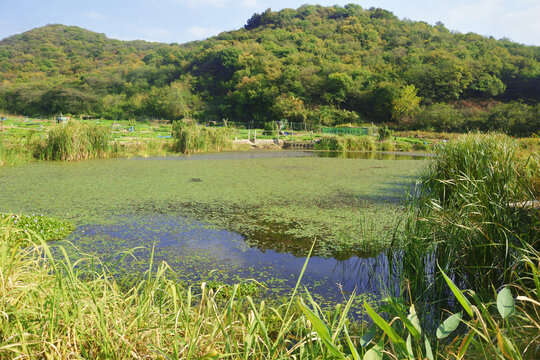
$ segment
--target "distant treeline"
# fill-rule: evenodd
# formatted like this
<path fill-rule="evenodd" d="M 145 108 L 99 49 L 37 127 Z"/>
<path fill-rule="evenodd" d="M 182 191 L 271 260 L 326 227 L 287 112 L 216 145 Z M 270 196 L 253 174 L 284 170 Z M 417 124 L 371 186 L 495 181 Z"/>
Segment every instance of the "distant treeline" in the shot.
<path fill-rule="evenodd" d="M 390 12 L 379 8 L 364 9 L 356 4 L 342 7 L 303 6 L 295 10 L 267 11 L 252 16 L 243 29 L 223 33 L 207 40 L 180 45 L 116 40 L 76 27 L 49 25 L 0 41 L 0 109 L 9 113 L 25 115 L 86 114 L 109 118 L 163 118 L 172 120 L 184 118 L 219 121 L 224 120 L 262 124 L 275 119 L 331 125 L 360 122 L 390 123 L 403 128 L 457 131 L 498 129 L 516 135 L 528 135 L 539 132 L 540 72 L 540 47 L 519 45 L 506 39 L 498 40 L 477 35 L 451 32 L 441 22 L 433 26 L 426 23 L 399 19 Z"/>

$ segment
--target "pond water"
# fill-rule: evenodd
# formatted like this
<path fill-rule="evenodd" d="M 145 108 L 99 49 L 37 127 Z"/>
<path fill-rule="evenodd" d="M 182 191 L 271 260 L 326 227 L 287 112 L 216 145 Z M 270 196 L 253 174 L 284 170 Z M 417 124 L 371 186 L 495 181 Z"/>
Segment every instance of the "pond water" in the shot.
<path fill-rule="evenodd" d="M 358 249 L 381 249 L 387 243 L 402 209 L 399 201 L 406 188 L 422 167 L 424 157 L 415 155 L 354 153 L 359 157 L 341 157 L 336 153 L 297 151 L 258 151 L 168 157 L 100 160 L 75 163 L 35 163 L 20 167 L 0 169 L 0 186 L 4 191 L 0 204 L 0 211 L 19 213 L 37 213 L 71 219 L 77 226 L 67 243 L 63 243 L 71 257 L 96 256 L 110 266 L 119 277 L 138 277 L 148 269 L 150 256 L 153 248 L 155 262 L 166 261 L 174 272 L 171 276 L 187 284 L 203 280 L 230 284 L 252 278 L 272 292 L 285 295 L 295 285 L 314 238 L 317 250 L 310 259 L 302 282 L 318 299 L 333 303 L 343 300 L 351 292 L 377 298 L 389 292 L 398 293 L 399 285 L 390 274 L 387 252 L 358 251 Z M 350 249 L 346 253 L 333 251 L 344 244 Z"/>
<path fill-rule="evenodd" d="M 181 161 L 208 160 L 225 160 L 279 158 L 293 158 L 304 157 L 327 158 L 361 159 L 376 160 L 424 160 L 433 156 L 431 153 L 397 152 L 377 152 L 366 151 L 350 152 L 328 151 L 306 151 L 290 150 L 262 151 L 259 150 L 255 151 L 231 152 L 197 154 L 181 156 L 153 157 L 135 158 L 139 160 L 150 160 L 161 159 Z"/>
<path fill-rule="evenodd" d="M 100 258 L 107 263 L 115 263 L 124 253 L 126 249 L 135 249 L 115 266 L 114 272 L 121 275 L 130 274 L 141 274 L 148 269 L 148 258 L 152 252 L 155 264 L 165 261 L 175 272 L 170 276 L 186 284 L 208 281 L 230 284 L 252 279 L 261 283 L 264 294 L 286 295 L 295 285 L 306 260 L 306 256 L 296 256 L 290 253 L 261 248 L 247 243 L 242 235 L 200 222 L 184 218 L 161 216 L 126 219 L 110 225 L 89 225 L 78 227 L 68 240 L 78 248 L 71 248 L 67 243 L 61 242 L 71 252 L 76 250 L 92 254 L 100 254 Z M 345 260 L 315 256 L 310 258 L 301 283 L 316 297 L 328 303 L 340 302 L 353 292 L 370 295 L 377 298 L 389 292 L 397 293 L 399 289 L 395 280 L 390 276 L 389 263 L 386 254 L 382 253 L 374 256 L 362 257 L 353 256 Z"/>

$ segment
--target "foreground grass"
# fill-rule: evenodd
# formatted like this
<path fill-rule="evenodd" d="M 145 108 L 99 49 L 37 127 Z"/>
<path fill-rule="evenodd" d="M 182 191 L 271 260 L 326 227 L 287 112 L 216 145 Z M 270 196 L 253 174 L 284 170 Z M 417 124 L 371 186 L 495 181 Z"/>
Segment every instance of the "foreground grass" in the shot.
<path fill-rule="evenodd" d="M 136 358 L 212 359 L 223 358 L 266 359 L 270 358 L 383 360 L 388 359 L 537 359 L 540 352 L 540 253 L 538 249 L 538 219 L 519 212 L 517 218 L 507 212 L 505 217 L 487 206 L 516 208 L 509 201 L 527 200 L 528 196 L 536 194 L 536 167 L 509 155 L 514 146 L 511 141 L 498 135 L 470 135 L 443 149 L 433 165 L 410 213 L 421 225 L 418 232 L 407 232 L 411 242 L 419 242 L 414 253 L 406 242 L 404 258 L 408 262 L 414 256 L 421 260 L 442 254 L 432 268 L 414 268 L 416 277 L 407 277 L 414 272 L 403 272 L 409 287 L 438 276 L 447 290 L 429 303 L 421 301 L 415 307 L 411 302 L 412 292 L 404 299 L 385 299 L 378 310 L 368 303 L 364 304 L 366 313 L 374 322 L 367 332 L 353 326 L 347 317 L 351 302 L 324 313 L 309 295 L 298 296 L 299 282 L 284 305 L 271 306 L 239 294 L 237 285 L 223 295 L 225 288 L 202 286 L 183 287 L 170 280 L 171 269 L 164 263 L 155 264 L 152 255 L 148 271 L 132 286 L 122 288 L 104 265 L 91 258 L 83 258 L 72 264 L 66 255 L 60 262 L 38 235 L 15 226 L 11 216 L 0 220 L 0 358 L 98 358 L 113 359 Z M 512 257 L 503 259 L 503 276 L 490 277 L 491 269 L 481 263 L 489 257 L 475 257 L 476 265 L 464 260 L 468 254 L 486 250 L 487 244 L 492 255 Z M 449 297 L 453 303 L 451 315 L 430 312 L 434 305 Z M 462 277 L 462 271 L 477 270 L 479 282 L 464 282 L 477 278 Z M 488 284 L 489 289 L 460 290 L 463 286 Z M 492 196 L 499 197 L 505 201 L 494 202 Z M 454 216 L 456 209 L 462 217 Z M 447 164 L 439 169 L 440 162 Z"/>
<path fill-rule="evenodd" d="M 540 292 L 533 286 L 540 281 L 540 253 L 533 249 L 523 249 L 521 260 L 525 270 L 517 272 L 511 288 L 501 290 L 497 296 L 497 303 L 481 302 L 473 291 L 461 292 L 448 277 L 448 284 L 470 318 L 460 313 L 449 317 L 439 326 L 436 336 L 424 331 L 417 314 L 425 309 L 412 307 L 407 311 L 394 299 L 388 299 L 381 310 L 392 321 L 387 322 L 368 303 L 364 304 L 366 313 L 375 323 L 366 331 L 350 322 L 348 314 L 352 302 L 325 312 L 308 295 L 297 295 L 303 269 L 296 287 L 283 305 L 269 306 L 263 301 L 256 302 L 249 296 L 241 296 L 238 284 L 231 288 L 210 288 L 204 283 L 196 287 L 183 287 L 168 278 L 171 271 L 165 263 L 157 264 L 151 262 L 148 270 L 131 288 L 122 287 L 105 267 L 89 258 L 72 263 L 65 257 L 59 261 L 40 237 L 30 232 L 21 230 L 3 218 L 0 227 L 0 359 L 60 358 L 67 359 L 272 359 L 278 358 L 379 360 L 388 359 L 453 359 L 457 358 L 512 359 L 536 359 L 540 349 Z M 445 339 L 460 326 L 463 330 L 455 333 L 452 343 Z"/>
<path fill-rule="evenodd" d="M 238 297 L 238 284 L 223 297 L 224 288 L 210 289 L 203 283 L 197 288 L 184 288 L 167 278 L 170 270 L 166 264 L 151 264 L 143 279 L 128 289 L 121 288 L 107 270 L 87 258 L 72 264 L 67 257 L 58 262 L 52 255 L 50 248 L 36 235 L 22 231 L 5 220 L 0 220 L 0 306 L 2 313 L 0 320 L 0 358 L 75 358 L 100 359 L 153 358 L 159 359 L 276 358 L 329 358 L 328 351 L 311 335 L 309 321 L 298 311 L 295 288 L 289 301 L 278 307 L 271 307 L 262 302 L 255 304 L 249 296 Z M 332 314 L 342 323 L 345 319 L 346 313 L 338 310 Z"/>

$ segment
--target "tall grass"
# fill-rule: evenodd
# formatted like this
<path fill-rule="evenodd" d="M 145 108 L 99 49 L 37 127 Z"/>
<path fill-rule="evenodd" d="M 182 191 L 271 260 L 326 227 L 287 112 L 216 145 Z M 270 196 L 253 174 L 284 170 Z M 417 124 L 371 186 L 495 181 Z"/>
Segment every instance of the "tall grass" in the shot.
<path fill-rule="evenodd" d="M 84 159 L 104 157 L 108 156 L 110 132 L 108 128 L 95 124 L 87 124 L 75 122 L 71 122 L 66 125 L 58 125 L 51 128 L 45 141 L 37 146 L 35 152 L 35 157 L 42 159 L 51 160 L 76 161 Z"/>
<path fill-rule="evenodd" d="M 538 154 L 525 158 L 520 158 L 516 155 L 517 145 L 516 141 L 502 134 L 470 134 L 438 146 L 435 150 L 435 156 L 427 172 L 416 185 L 411 197 L 402 253 L 396 256 L 396 263 L 402 265 L 403 274 L 410 284 L 411 296 L 426 303 L 442 301 L 435 308 L 449 308 L 452 304 L 441 300 L 448 299 L 448 289 L 437 268 L 437 264 L 455 280 L 461 288 L 473 289 L 484 299 L 489 297 L 492 289 L 510 281 L 511 270 L 518 266 L 521 249 L 530 246 L 539 249 L 538 235 L 540 231 L 540 209 L 533 205 L 539 194 L 537 184 L 540 168 Z"/>
<path fill-rule="evenodd" d="M 4 138 L 2 134 L 0 134 L 0 166 L 5 165 L 13 165 L 27 162 L 32 159 L 32 153 L 31 149 L 27 145 L 27 139 L 20 139 L 19 141 L 15 142 L 8 143 Z"/>
<path fill-rule="evenodd" d="M 318 150 L 337 151 L 371 151 L 376 149 L 375 142 L 372 137 L 366 136 L 342 135 L 324 135 L 317 144 L 316 142 L 314 149 Z"/>
<path fill-rule="evenodd" d="M 172 126 L 172 136 L 175 141 L 174 146 L 174 150 L 185 154 L 201 152 L 207 152 L 228 150 L 232 149 L 233 145 L 228 128 L 214 128 L 202 126 L 191 120 L 175 121 Z"/>
<path fill-rule="evenodd" d="M 283 305 L 272 307 L 262 301 L 256 304 L 250 296 L 239 297 L 239 286 L 235 285 L 223 296 L 221 288 L 209 288 L 204 282 L 198 287 L 183 287 L 168 278 L 172 270 L 164 263 L 156 264 L 151 260 L 148 271 L 130 288 L 121 287 L 105 266 L 91 257 L 71 263 L 63 247 L 57 247 L 55 256 L 47 244 L 38 236 L 29 231 L 21 231 L 5 220 L 0 220 L 0 352 L 0 358 L 9 358 L 166 359 L 207 359 L 228 358 L 241 359 L 314 358 L 332 358 L 327 349 L 312 335 L 310 322 L 302 314 L 296 301 L 299 289 L 300 279 L 290 297 Z M 340 320 L 341 330 L 345 324 L 346 314 L 337 308 L 331 315 Z"/>

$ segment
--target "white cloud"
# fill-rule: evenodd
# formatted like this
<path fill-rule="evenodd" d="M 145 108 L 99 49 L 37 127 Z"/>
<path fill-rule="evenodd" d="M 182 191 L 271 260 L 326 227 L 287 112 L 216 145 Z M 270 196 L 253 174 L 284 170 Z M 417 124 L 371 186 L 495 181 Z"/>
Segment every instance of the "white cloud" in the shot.
<path fill-rule="evenodd" d="M 84 15 L 88 16 L 86 17 L 96 20 L 106 20 L 108 17 L 102 14 L 101 14 L 94 10 L 92 10 Z"/>
<path fill-rule="evenodd" d="M 205 28 L 206 27 L 193 26 L 187 30 L 187 33 L 191 35 L 197 39 L 201 39 L 209 37 L 217 34 L 221 31 L 213 27 L 209 27 Z"/>
<path fill-rule="evenodd" d="M 252 8 L 260 6 L 259 5 L 257 1 L 258 0 L 241 0 L 240 2 L 240 6 L 248 8 Z"/>

